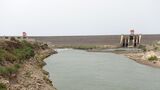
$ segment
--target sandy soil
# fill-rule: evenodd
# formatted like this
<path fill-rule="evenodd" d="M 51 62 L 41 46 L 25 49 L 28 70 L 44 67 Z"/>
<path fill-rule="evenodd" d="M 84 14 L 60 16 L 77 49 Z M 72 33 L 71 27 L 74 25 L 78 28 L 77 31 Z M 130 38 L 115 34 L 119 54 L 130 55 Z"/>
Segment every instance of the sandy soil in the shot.
<path fill-rule="evenodd" d="M 160 68 L 160 61 L 159 60 L 157 61 L 150 61 L 145 59 L 144 57 L 145 53 L 121 53 L 121 55 L 125 55 L 126 56 L 132 60 L 136 61 L 138 63 L 146 65 L 153 67 L 155 67 Z"/>

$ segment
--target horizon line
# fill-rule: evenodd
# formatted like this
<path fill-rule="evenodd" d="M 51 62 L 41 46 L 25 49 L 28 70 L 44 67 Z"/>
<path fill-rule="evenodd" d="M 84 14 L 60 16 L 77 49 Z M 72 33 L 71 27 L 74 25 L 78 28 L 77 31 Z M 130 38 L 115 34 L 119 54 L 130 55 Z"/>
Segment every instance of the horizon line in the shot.
<path fill-rule="evenodd" d="M 130 35 L 128 34 L 103 34 L 99 35 L 27 35 L 27 37 L 61 37 L 74 36 L 78 36 L 76 37 L 81 36 L 113 36 L 126 35 Z M 4 36 L 0 35 L 0 37 L 22 37 L 22 35 L 2 35 Z M 160 35 L 160 34 L 140 34 L 143 35 Z M 136 35 L 136 34 L 135 33 L 135 35 Z"/>

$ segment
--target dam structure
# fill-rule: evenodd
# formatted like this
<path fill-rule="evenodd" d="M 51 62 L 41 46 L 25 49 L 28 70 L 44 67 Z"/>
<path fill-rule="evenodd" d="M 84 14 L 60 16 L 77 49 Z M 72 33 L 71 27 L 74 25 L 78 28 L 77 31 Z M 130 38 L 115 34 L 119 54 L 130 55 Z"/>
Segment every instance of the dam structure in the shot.
<path fill-rule="evenodd" d="M 140 34 L 134 34 L 134 30 L 130 30 L 131 34 L 130 32 L 130 35 L 121 35 L 120 42 L 120 46 L 123 47 L 129 47 L 127 48 L 134 47 L 138 47 L 141 43 L 142 35 Z"/>
<path fill-rule="evenodd" d="M 47 42 L 51 42 L 54 45 L 61 46 L 65 45 L 63 46 L 72 45 L 76 46 L 83 45 L 110 45 L 120 46 L 122 47 L 121 37 L 124 36 L 125 36 L 127 35 L 92 35 L 88 36 L 32 36 L 28 38 L 32 38 L 39 41 Z M 139 34 L 139 39 L 140 37 L 139 44 L 137 46 L 140 44 L 144 45 L 151 44 L 156 41 L 160 41 L 160 34 Z M 126 34 L 128 35 L 126 36 L 130 36 L 130 34 Z M 130 44 L 130 46 L 132 45 L 134 44 Z"/>

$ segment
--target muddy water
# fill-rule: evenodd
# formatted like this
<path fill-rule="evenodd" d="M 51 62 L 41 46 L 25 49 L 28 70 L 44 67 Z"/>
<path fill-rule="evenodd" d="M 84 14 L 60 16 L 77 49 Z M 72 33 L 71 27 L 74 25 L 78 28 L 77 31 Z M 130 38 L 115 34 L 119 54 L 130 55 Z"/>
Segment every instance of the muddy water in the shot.
<path fill-rule="evenodd" d="M 59 90 L 160 90 L 160 69 L 156 68 L 154 68 L 139 64 L 123 56 L 118 55 L 111 53 L 104 53 L 88 52 L 79 50 L 63 49 L 62 50 L 58 50 L 59 53 L 55 55 L 51 56 L 44 61 L 48 64 L 43 68 L 46 70 L 50 73 L 50 78 L 53 82 L 53 83 L 57 88 Z"/>

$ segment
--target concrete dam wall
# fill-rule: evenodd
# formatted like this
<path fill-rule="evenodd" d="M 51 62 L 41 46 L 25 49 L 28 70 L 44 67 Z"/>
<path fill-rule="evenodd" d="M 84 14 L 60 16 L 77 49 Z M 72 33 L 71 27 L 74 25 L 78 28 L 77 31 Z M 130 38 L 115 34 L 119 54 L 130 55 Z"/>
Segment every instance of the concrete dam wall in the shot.
<path fill-rule="evenodd" d="M 50 42 L 56 45 L 120 45 L 120 43 L 121 35 L 105 35 L 101 36 L 44 36 L 30 37 L 35 39 L 38 40 L 48 42 Z M 142 35 L 141 44 L 149 44 L 155 41 L 160 41 L 160 34 L 156 35 Z"/>

